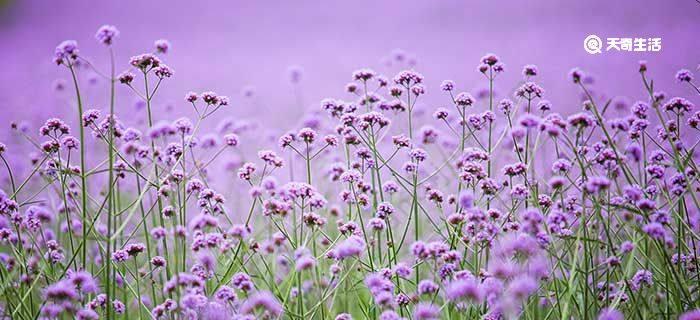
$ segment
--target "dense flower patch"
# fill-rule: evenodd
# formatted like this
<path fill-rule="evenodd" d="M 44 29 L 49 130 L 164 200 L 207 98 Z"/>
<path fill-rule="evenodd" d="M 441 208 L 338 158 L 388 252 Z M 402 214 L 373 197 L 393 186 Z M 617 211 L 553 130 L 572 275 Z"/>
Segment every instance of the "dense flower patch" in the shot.
<path fill-rule="evenodd" d="M 183 101 L 195 116 L 159 121 L 152 107 L 160 88 L 177 75 L 163 60 L 171 50 L 167 40 L 156 40 L 153 52 L 134 56 L 128 62 L 128 70 L 118 74 L 113 51 L 120 32 L 113 26 L 102 26 L 95 35 L 111 57 L 111 71 L 99 71 L 81 53 L 76 41 L 65 41 L 57 46 L 53 61 L 73 79 L 75 113 L 72 119 L 49 118 L 37 131 L 15 130 L 35 152 L 25 159 L 32 168 L 20 177 L 7 159 L 14 147 L 0 144 L 5 179 L 0 187 L 0 300 L 3 318 L 14 319 L 353 319 L 646 319 L 661 318 L 700 319 L 699 268 L 700 222 L 696 152 L 700 114 L 686 98 L 665 96 L 648 77 L 646 62 L 639 63 L 640 84 L 647 94 L 631 105 L 602 99 L 591 90 L 591 78 L 576 68 L 570 74 L 571 85 L 580 88 L 579 111 L 565 115 L 546 100 L 536 65 L 525 66 L 510 98 L 496 99 L 493 88 L 506 68 L 497 55 L 485 55 L 476 68 L 490 88 L 475 98 L 447 79 L 436 93 L 426 90 L 424 76 L 410 68 L 390 78 L 365 68 L 352 73 L 345 98 L 326 98 L 301 126 L 281 135 L 273 147 L 245 120 L 222 118 L 215 129 L 203 124 L 236 106 L 234 101 L 215 92 L 186 93 Z M 92 70 L 106 78 L 111 98 L 102 109 L 87 107 L 79 80 L 84 70 Z M 143 104 L 143 123 L 119 118 L 115 86 L 127 86 Z M 444 107 L 431 109 L 432 117 L 421 116 L 416 104 L 427 94 L 444 95 Z M 700 93 L 689 70 L 678 71 L 679 84 Z M 290 81 L 300 82 L 302 70 L 291 68 Z M 212 183 L 214 175 L 225 176 L 228 183 Z"/>

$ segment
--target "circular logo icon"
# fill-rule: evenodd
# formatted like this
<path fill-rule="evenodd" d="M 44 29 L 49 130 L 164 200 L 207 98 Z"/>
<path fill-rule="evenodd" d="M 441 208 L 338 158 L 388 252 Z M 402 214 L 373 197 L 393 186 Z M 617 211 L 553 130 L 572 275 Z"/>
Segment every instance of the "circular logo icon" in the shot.
<path fill-rule="evenodd" d="M 602 46 L 603 44 L 601 38 L 596 35 L 588 35 L 584 40 L 584 49 L 590 54 L 598 54 L 602 53 Z"/>

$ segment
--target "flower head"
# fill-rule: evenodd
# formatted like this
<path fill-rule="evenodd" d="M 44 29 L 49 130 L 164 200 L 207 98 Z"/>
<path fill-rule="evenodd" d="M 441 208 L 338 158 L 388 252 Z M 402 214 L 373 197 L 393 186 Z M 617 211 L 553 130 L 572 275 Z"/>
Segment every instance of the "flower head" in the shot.
<path fill-rule="evenodd" d="M 581 82 L 581 81 L 584 76 L 584 72 L 577 68 L 575 68 L 571 70 L 569 74 L 573 82 L 577 84 Z"/>
<path fill-rule="evenodd" d="M 283 307 L 277 299 L 270 292 L 266 291 L 260 291 L 253 294 L 247 299 L 243 303 L 240 308 L 240 312 L 244 314 L 252 314 L 257 310 L 261 310 L 264 312 L 266 312 L 275 317 L 279 317 L 283 311 Z"/>
<path fill-rule="evenodd" d="M 621 312 L 616 310 L 612 308 L 608 308 L 601 310 L 601 311 L 598 316 L 598 320 L 623 320 L 624 316 Z"/>
<path fill-rule="evenodd" d="M 62 64 L 68 64 L 77 59 L 79 52 L 77 42 L 74 40 L 67 40 L 60 43 L 55 49 L 54 62 L 59 65 Z"/>
<path fill-rule="evenodd" d="M 162 54 L 167 54 L 171 47 L 170 41 L 163 39 L 159 39 L 154 42 L 154 47 L 156 48 L 156 52 Z"/>
<path fill-rule="evenodd" d="M 539 73 L 538 70 L 537 66 L 533 65 L 525 65 L 522 72 L 525 77 L 527 78 L 536 76 Z"/>
<path fill-rule="evenodd" d="M 679 70 L 676 74 L 676 79 L 681 82 L 691 82 L 693 79 L 693 75 L 690 71 L 686 69 L 681 69 L 683 70 Z"/>
<path fill-rule="evenodd" d="M 114 38 L 115 38 L 119 35 L 119 31 L 118 30 L 115 26 L 109 25 L 104 25 L 100 27 L 95 35 L 95 37 L 98 41 L 99 42 L 108 46 L 112 45 Z"/>
<path fill-rule="evenodd" d="M 130 64 L 134 67 L 144 72 L 150 71 L 152 69 L 158 67 L 161 63 L 160 59 L 154 55 L 146 53 L 147 54 L 143 54 L 131 57 Z"/>

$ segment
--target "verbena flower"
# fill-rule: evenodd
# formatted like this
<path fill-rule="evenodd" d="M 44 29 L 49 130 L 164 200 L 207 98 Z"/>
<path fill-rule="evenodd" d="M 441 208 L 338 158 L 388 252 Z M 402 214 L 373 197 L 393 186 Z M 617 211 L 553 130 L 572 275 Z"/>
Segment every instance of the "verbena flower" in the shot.
<path fill-rule="evenodd" d="M 165 54 L 169 52 L 171 47 L 171 45 L 169 41 L 164 39 L 159 39 L 154 42 L 154 47 L 156 48 L 156 52 L 158 53 Z"/>
<path fill-rule="evenodd" d="M 415 307 L 413 312 L 414 314 L 414 318 L 418 320 L 436 320 L 440 318 L 440 309 L 436 306 L 428 302 L 419 302 Z"/>
<path fill-rule="evenodd" d="M 59 65 L 64 64 L 68 64 L 72 63 L 78 58 L 79 52 L 77 42 L 73 40 L 66 40 L 59 44 L 55 49 L 54 62 Z"/>
<path fill-rule="evenodd" d="M 283 311 L 283 306 L 279 302 L 270 292 L 266 291 L 260 291 L 253 294 L 244 301 L 240 308 L 241 313 L 246 314 L 253 314 L 256 310 L 260 310 L 269 314 L 272 316 L 277 317 L 281 315 Z"/>
<path fill-rule="evenodd" d="M 112 45 L 114 39 L 118 36 L 119 36 L 119 32 L 117 28 L 115 26 L 109 25 L 104 25 L 100 27 L 95 35 L 95 37 L 98 41 L 99 42 L 106 45 Z"/>
<path fill-rule="evenodd" d="M 690 82 L 693 80 L 693 76 L 691 72 L 690 71 L 686 69 L 681 69 L 683 70 L 679 70 L 676 74 L 676 79 L 681 82 Z"/>
<path fill-rule="evenodd" d="M 624 319 L 624 317 L 622 313 L 614 309 L 611 308 L 607 308 L 602 310 L 599 314 L 597 319 L 600 320 L 620 320 Z"/>

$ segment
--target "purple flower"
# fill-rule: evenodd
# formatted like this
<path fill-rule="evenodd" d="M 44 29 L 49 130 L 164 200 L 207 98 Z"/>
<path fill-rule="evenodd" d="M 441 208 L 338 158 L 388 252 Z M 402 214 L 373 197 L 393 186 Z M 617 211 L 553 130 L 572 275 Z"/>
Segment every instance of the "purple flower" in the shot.
<path fill-rule="evenodd" d="M 61 141 L 61 143 L 66 149 L 71 150 L 75 150 L 79 148 L 80 143 L 78 139 L 72 136 L 66 136 Z"/>
<path fill-rule="evenodd" d="M 100 42 L 108 46 L 112 44 L 115 37 L 116 38 L 119 34 L 119 32 L 115 26 L 109 25 L 104 25 L 100 27 L 95 35 L 95 38 Z"/>
<path fill-rule="evenodd" d="M 353 319 L 351 315 L 347 313 L 340 313 L 342 314 L 338 314 L 335 318 L 335 320 L 351 320 Z"/>
<path fill-rule="evenodd" d="M 157 53 L 166 54 L 170 49 L 171 45 L 169 41 L 164 39 L 159 39 L 154 42 L 154 45 Z"/>
<path fill-rule="evenodd" d="M 234 302 L 237 300 L 237 296 L 233 288 L 229 287 L 230 286 L 223 285 L 216 291 L 215 295 L 214 295 L 216 299 L 222 302 L 227 302 L 229 303 Z"/>
<path fill-rule="evenodd" d="M 421 139 L 422 143 L 427 145 L 428 144 L 432 144 L 436 142 L 439 136 L 438 131 L 434 128 L 431 126 L 424 126 L 420 128 L 422 138 Z"/>
<path fill-rule="evenodd" d="M 538 284 L 536 280 L 529 276 L 519 276 L 512 280 L 508 286 L 507 293 L 517 300 L 523 300 L 527 298 L 531 294 L 535 292 L 538 288 Z"/>
<path fill-rule="evenodd" d="M 303 74 L 303 69 L 299 66 L 290 66 L 287 71 L 288 73 L 289 79 L 291 83 L 295 84 L 300 82 Z"/>
<path fill-rule="evenodd" d="M 524 67 L 522 73 L 526 78 L 535 76 L 538 74 L 538 70 L 537 66 L 533 65 L 527 65 L 525 66 Z"/>
<path fill-rule="evenodd" d="M 139 254 L 145 251 L 146 247 L 144 244 L 140 243 L 136 243 L 134 244 L 129 244 L 124 247 L 124 251 L 130 256 L 135 257 Z"/>
<path fill-rule="evenodd" d="M 648 69 L 648 62 L 645 60 L 640 60 L 639 63 L 639 72 L 642 73 L 647 71 Z"/>
<path fill-rule="evenodd" d="M 445 120 L 447 119 L 449 115 L 449 111 L 446 109 L 442 108 L 438 108 L 433 115 L 434 118 L 438 120 Z"/>
<path fill-rule="evenodd" d="M 394 311 L 392 310 L 389 310 L 385 311 L 380 315 L 379 320 L 399 320 L 403 319 Z"/>
<path fill-rule="evenodd" d="M 425 161 L 427 157 L 427 152 L 424 150 L 420 148 L 415 148 L 411 150 L 410 149 L 409 155 L 411 159 L 417 163 L 419 163 Z"/>
<path fill-rule="evenodd" d="M 365 277 L 364 282 L 366 286 L 375 298 L 376 301 L 378 297 L 385 293 L 393 294 L 394 286 L 393 282 L 384 275 L 380 273 L 372 273 Z"/>
<path fill-rule="evenodd" d="M 130 85 L 133 81 L 135 77 L 134 74 L 128 71 L 126 71 L 121 74 L 118 77 L 119 82 L 123 84 Z"/>
<path fill-rule="evenodd" d="M 482 57 L 480 61 L 481 61 L 481 63 L 491 66 L 495 65 L 499 62 L 499 58 L 495 54 L 489 53 Z"/>
<path fill-rule="evenodd" d="M 609 179 L 605 177 L 601 176 L 595 176 L 593 177 L 589 177 L 588 181 L 586 182 L 585 187 L 586 191 L 590 193 L 597 193 L 603 190 L 604 190 L 608 189 L 611 183 Z"/>
<path fill-rule="evenodd" d="M 155 75 L 161 79 L 165 78 L 171 78 L 174 72 L 171 68 L 164 64 L 160 64 L 160 65 L 154 68 Z"/>
<path fill-rule="evenodd" d="M 512 112 L 513 108 L 513 104 L 514 105 L 512 101 L 508 99 L 504 99 L 499 102 L 499 110 L 505 114 L 508 115 Z"/>
<path fill-rule="evenodd" d="M 379 218 L 373 218 L 369 220 L 369 223 L 368 223 L 371 228 L 376 231 L 383 231 L 386 226 L 386 224 L 384 220 Z"/>
<path fill-rule="evenodd" d="M 651 272 L 647 270 L 641 269 L 636 272 L 631 281 L 630 285 L 633 290 L 639 290 L 641 287 L 646 286 L 652 286 L 653 284 L 653 276 Z"/>
<path fill-rule="evenodd" d="M 678 97 L 674 97 L 662 106 L 665 110 L 676 113 L 680 115 L 689 112 L 694 108 L 694 104 L 687 99 Z"/>
<path fill-rule="evenodd" d="M 621 312 L 611 308 L 602 309 L 598 316 L 598 320 L 623 320 L 624 316 Z"/>
<path fill-rule="evenodd" d="M 459 195 L 458 202 L 461 208 L 464 209 L 471 209 L 474 203 L 474 196 L 472 192 L 466 189 L 461 191 Z"/>
<path fill-rule="evenodd" d="M 301 129 L 300 129 L 297 135 L 297 137 L 301 138 L 304 142 L 312 144 L 315 140 L 317 135 L 316 131 L 310 128 L 303 128 Z"/>
<path fill-rule="evenodd" d="M 61 302 L 77 300 L 79 295 L 74 285 L 68 280 L 61 280 L 47 287 L 44 291 L 44 297 L 48 300 L 56 302 Z"/>
<path fill-rule="evenodd" d="M 676 74 L 676 79 L 681 82 L 691 82 L 693 79 L 693 75 L 689 70 L 685 69 L 680 69 Z"/>
<path fill-rule="evenodd" d="M 467 106 L 471 106 L 474 102 L 475 101 L 473 97 L 468 93 L 463 92 L 458 94 L 455 98 L 455 103 L 459 106 L 465 107 Z"/>
<path fill-rule="evenodd" d="M 532 82 L 527 82 L 516 90 L 515 95 L 517 97 L 523 98 L 529 100 L 536 98 L 541 98 L 544 93 L 544 89 L 543 89 L 538 85 Z"/>
<path fill-rule="evenodd" d="M 421 280 L 418 285 L 418 289 L 417 290 L 420 295 L 428 294 L 432 294 L 438 291 L 439 287 L 436 283 L 431 280 Z"/>
<path fill-rule="evenodd" d="M 678 320 L 700 320 L 700 309 L 696 309 L 696 310 L 689 311 L 684 313 L 680 316 Z"/>
<path fill-rule="evenodd" d="M 73 40 L 67 40 L 62 42 L 57 46 L 55 50 L 54 61 L 57 65 L 64 64 L 69 64 L 73 61 L 77 59 L 79 52 L 77 42 Z"/>
<path fill-rule="evenodd" d="M 650 223 L 645 225 L 642 229 L 644 232 L 652 238 L 656 240 L 663 240 L 666 236 L 666 232 L 664 226 L 661 224 L 656 222 L 652 222 Z"/>
<path fill-rule="evenodd" d="M 620 246 L 620 251 L 622 251 L 624 253 L 629 253 L 633 251 L 635 246 L 632 242 L 628 241 L 624 241 Z"/>
<path fill-rule="evenodd" d="M 483 292 L 478 283 L 476 279 L 457 279 L 452 282 L 447 286 L 446 293 L 446 297 L 450 300 L 454 302 L 461 301 L 467 301 L 476 304 L 481 303 L 483 296 Z"/>
<path fill-rule="evenodd" d="M 393 80 L 396 84 L 405 86 L 406 87 L 410 87 L 413 85 L 422 83 L 423 79 L 422 75 L 413 71 L 405 70 L 400 72 L 395 76 Z"/>
<path fill-rule="evenodd" d="M 284 310 L 283 307 L 277 299 L 268 291 L 260 291 L 255 293 L 254 293 L 247 299 L 243 303 L 240 308 L 240 312 L 244 314 L 253 314 L 257 310 L 261 310 L 270 314 L 276 317 L 280 316 Z"/>
<path fill-rule="evenodd" d="M 232 278 L 232 281 L 231 281 L 234 286 L 240 290 L 247 291 L 252 290 L 253 286 L 252 280 L 249 275 L 245 274 L 246 273 L 238 272 L 240 273 L 236 273 Z"/>
<path fill-rule="evenodd" d="M 192 123 L 188 118 L 184 117 L 183 117 L 176 120 L 172 124 L 175 129 L 181 133 L 181 134 L 186 135 L 190 134 L 193 128 L 193 124 Z"/>
<path fill-rule="evenodd" d="M 572 126 L 574 127 L 581 128 L 585 128 L 590 127 L 595 125 L 596 123 L 595 119 L 588 113 L 583 112 L 585 113 L 580 113 L 574 114 L 568 117 L 567 119 L 567 123 Z"/>
<path fill-rule="evenodd" d="M 65 122 L 60 119 L 56 118 L 49 118 L 45 123 L 40 129 L 39 132 L 42 136 L 54 136 L 54 137 L 70 133 L 70 128 Z"/>
<path fill-rule="evenodd" d="M 365 249 L 366 245 L 364 241 L 361 237 L 357 236 L 350 236 L 350 237 L 340 242 L 336 246 L 332 251 L 333 257 L 338 260 L 343 260 L 347 258 L 355 256 L 359 256 Z"/>
<path fill-rule="evenodd" d="M 97 281 L 93 278 L 92 274 L 85 271 L 77 271 L 69 273 L 68 278 L 73 285 L 77 288 L 83 293 L 96 293 L 99 289 Z"/>
<path fill-rule="evenodd" d="M 453 90 L 454 90 L 455 85 L 453 81 L 449 80 L 444 80 L 440 86 L 441 90 L 449 92 Z"/>
<path fill-rule="evenodd" d="M 394 273 L 399 277 L 404 278 L 408 278 L 412 272 L 412 268 L 404 263 L 400 262 L 394 266 Z"/>
<path fill-rule="evenodd" d="M 112 303 L 115 313 L 119 314 L 123 314 L 126 310 L 126 307 L 123 302 L 120 301 L 116 299 L 112 301 Z"/>
<path fill-rule="evenodd" d="M 165 267 L 166 265 L 166 261 L 163 257 L 159 256 L 155 256 L 150 261 L 153 266 L 158 268 L 159 267 Z"/>
<path fill-rule="evenodd" d="M 129 254 L 124 250 L 116 250 L 112 255 L 112 260 L 116 262 L 123 262 L 129 259 Z"/>
<path fill-rule="evenodd" d="M 367 81 L 373 78 L 376 74 L 373 70 L 369 69 L 361 69 L 354 72 L 353 73 L 353 79 L 357 81 Z"/>
<path fill-rule="evenodd" d="M 436 320 L 440 318 L 440 311 L 439 307 L 428 302 L 420 302 L 415 306 L 414 311 L 414 320 Z"/>
<path fill-rule="evenodd" d="M 159 59 L 155 56 L 151 54 L 142 54 L 135 56 L 131 57 L 130 64 L 134 67 L 139 69 L 143 72 L 149 71 L 150 69 L 158 67 L 161 63 Z"/>
<path fill-rule="evenodd" d="M 569 74 L 574 83 L 578 84 L 579 83 L 580 83 L 582 78 L 584 77 L 584 72 L 577 68 L 575 68 L 571 70 Z"/>
<path fill-rule="evenodd" d="M 421 85 L 415 85 L 411 87 L 411 91 L 415 96 L 419 96 L 425 94 L 425 87 Z"/>
<path fill-rule="evenodd" d="M 529 114 L 525 114 L 518 119 L 518 123 L 525 128 L 534 128 L 538 126 L 541 122 L 541 118 L 538 117 L 534 115 L 527 113 Z"/>
<path fill-rule="evenodd" d="M 77 312 L 76 317 L 77 319 L 82 320 L 98 320 L 99 318 L 99 314 L 93 310 L 89 309 L 82 309 Z"/>
<path fill-rule="evenodd" d="M 299 271 L 307 270 L 312 268 L 316 265 L 316 261 L 313 257 L 308 254 L 306 254 L 296 259 L 296 270 Z"/>

